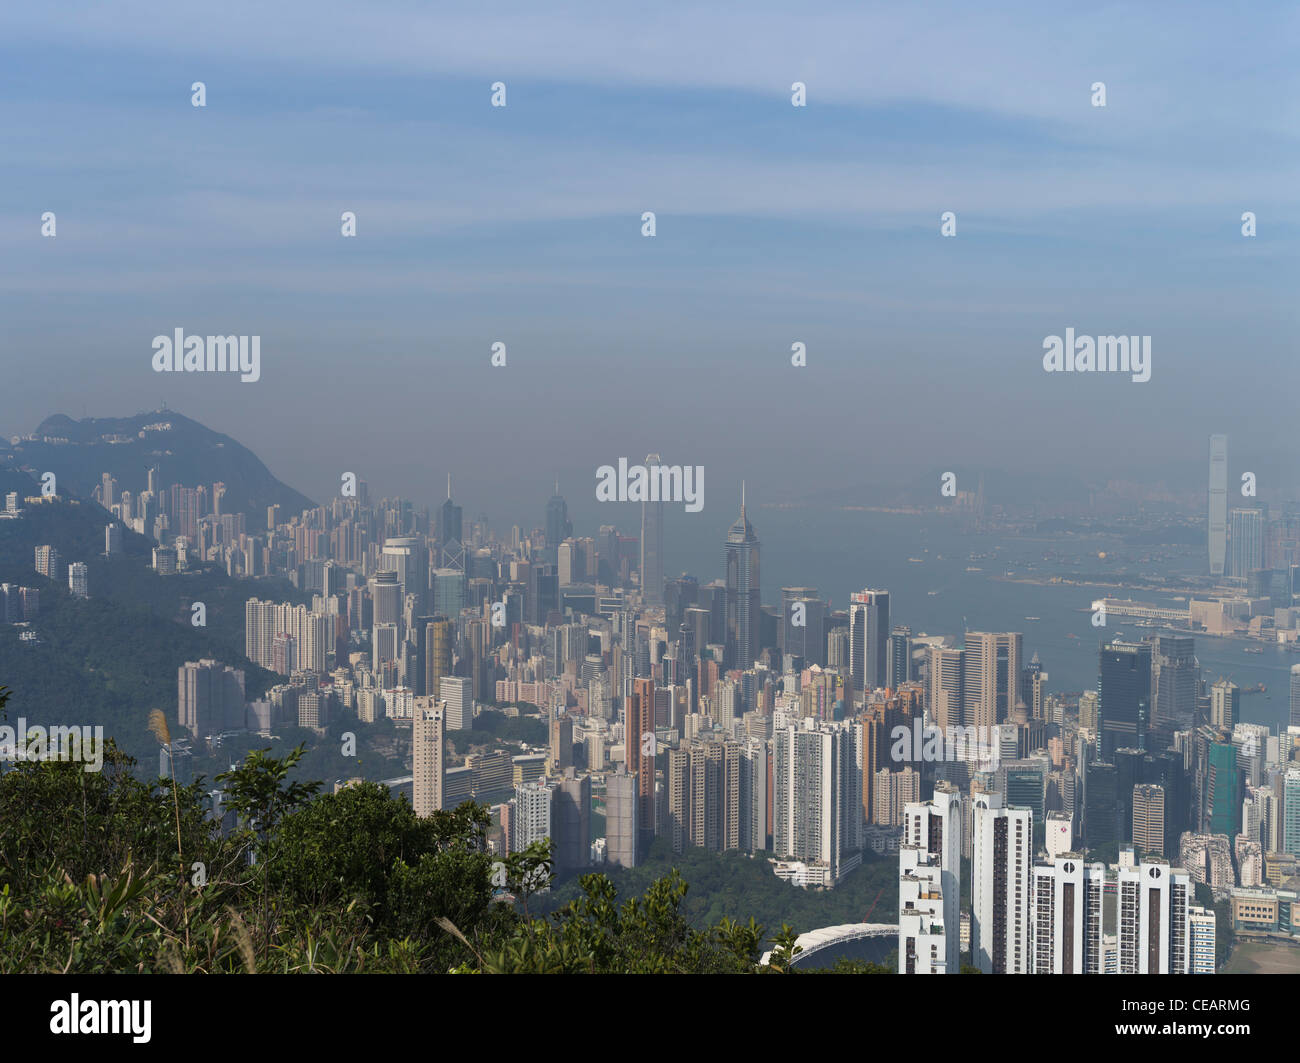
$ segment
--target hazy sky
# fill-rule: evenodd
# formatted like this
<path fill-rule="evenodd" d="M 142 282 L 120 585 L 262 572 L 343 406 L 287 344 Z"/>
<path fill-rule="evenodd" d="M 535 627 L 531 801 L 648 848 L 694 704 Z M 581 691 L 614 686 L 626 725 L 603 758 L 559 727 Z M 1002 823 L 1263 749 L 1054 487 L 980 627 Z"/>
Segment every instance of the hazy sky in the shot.
<path fill-rule="evenodd" d="M 594 492 L 596 466 L 657 451 L 675 462 L 706 465 L 706 503 L 734 510 L 739 478 L 771 500 L 901 469 L 980 465 L 1149 479 L 1202 460 L 1211 429 L 1296 481 L 1297 179 L 1297 10 L 1294 4 L 1062 5 L 663 3 L 625 14 L 604 4 L 263 3 L 158 3 L 6 4 L 0 12 L 0 431 L 28 432 L 47 414 L 116 416 L 167 404 L 249 445 L 283 480 L 320 499 L 353 469 L 380 491 L 436 500 L 449 469 L 470 512 L 513 492 L 537 515 L 554 475 L 570 497 Z M 151 338 L 176 329 L 262 336 L 261 381 L 152 372 Z M 1066 331 L 1151 335 L 1152 380 L 1044 373 L 1042 339 Z M 57 213 L 57 238 L 40 237 L 41 212 Z M 358 237 L 340 236 L 342 211 L 356 211 Z M 493 341 L 507 343 L 507 367 L 488 365 Z M 957 236 L 940 237 L 940 213 L 957 213 Z M 792 342 L 807 343 L 808 367 L 790 366 Z M 508 106 L 490 107 L 492 82 L 506 82 Z M 807 83 L 807 107 L 791 107 L 791 82 Z M 191 107 L 191 82 L 206 83 L 207 107 Z M 644 210 L 657 212 L 657 236 L 640 235 Z M 1257 213 L 1258 236 L 1240 235 L 1245 210 Z M 1106 83 L 1107 107 L 1090 105 L 1095 81 Z"/>

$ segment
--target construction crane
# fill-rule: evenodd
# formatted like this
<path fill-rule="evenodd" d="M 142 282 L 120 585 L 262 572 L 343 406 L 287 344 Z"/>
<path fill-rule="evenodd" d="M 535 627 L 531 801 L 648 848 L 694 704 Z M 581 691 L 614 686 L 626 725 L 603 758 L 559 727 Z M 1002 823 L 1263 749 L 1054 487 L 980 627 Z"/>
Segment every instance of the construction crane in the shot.
<path fill-rule="evenodd" d="M 869 922 L 869 919 L 883 891 L 883 886 L 878 891 L 872 903 L 862 921 L 864 923 Z"/>

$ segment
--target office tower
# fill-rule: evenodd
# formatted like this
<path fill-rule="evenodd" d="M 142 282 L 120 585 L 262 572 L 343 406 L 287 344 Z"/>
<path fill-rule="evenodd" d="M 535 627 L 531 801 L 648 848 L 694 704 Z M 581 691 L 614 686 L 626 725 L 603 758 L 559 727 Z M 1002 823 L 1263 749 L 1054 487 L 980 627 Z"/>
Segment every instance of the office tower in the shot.
<path fill-rule="evenodd" d="M 1242 792 L 1241 777 L 1237 762 L 1237 750 L 1223 735 L 1224 740 L 1208 742 L 1203 804 L 1203 833 L 1232 837 L 1237 834 Z"/>
<path fill-rule="evenodd" d="M 1095 849 L 1113 842 L 1118 843 L 1122 833 L 1118 819 L 1119 809 L 1117 771 L 1115 765 L 1098 762 L 1088 762 L 1084 772 L 1084 810 L 1083 835 L 1087 849 Z"/>
<path fill-rule="evenodd" d="M 565 714 L 555 716 L 550 722 L 550 748 L 549 769 L 558 775 L 573 767 L 573 719 Z"/>
<path fill-rule="evenodd" d="M 390 537 L 384 541 L 379 560 L 381 571 L 396 573 L 397 582 L 400 587 L 399 601 L 410 595 L 415 597 L 415 616 L 424 613 L 428 604 L 428 575 L 427 554 L 424 541 L 416 537 Z M 321 588 L 324 594 L 330 594 L 329 588 Z"/>
<path fill-rule="evenodd" d="M 646 605 L 657 606 L 664 604 L 664 584 L 663 529 L 664 499 L 652 501 L 647 498 L 642 501 L 642 513 L 640 547 L 640 573 L 642 597 Z M 660 457 L 657 453 L 646 456 L 646 467 L 651 468 L 660 464 Z"/>
<path fill-rule="evenodd" d="M 369 579 L 369 590 L 372 601 L 372 623 L 376 627 L 382 624 L 391 624 L 400 626 L 402 624 L 403 594 L 397 571 L 393 570 L 378 571 Z"/>
<path fill-rule="evenodd" d="M 965 665 L 963 695 L 963 723 L 978 728 L 980 736 L 986 734 L 988 728 L 1013 718 L 1020 700 L 1021 662 L 1023 658 L 1022 637 L 1020 633 L 967 632 L 965 636 Z"/>
<path fill-rule="evenodd" d="M 472 694 L 472 680 L 467 677 L 457 677 L 443 674 L 438 681 L 438 699 L 444 703 L 445 725 L 447 731 L 469 731 L 472 727 L 474 712 L 474 702 Z"/>
<path fill-rule="evenodd" d="M 458 617 L 462 609 L 466 607 L 468 591 L 468 579 L 463 569 L 456 567 L 441 567 L 434 570 L 431 577 L 432 591 L 432 607 L 434 612 L 453 618 Z"/>
<path fill-rule="evenodd" d="M 850 648 L 851 676 L 855 692 L 871 691 L 885 686 L 887 681 L 889 622 L 889 591 L 865 589 L 850 595 Z"/>
<path fill-rule="evenodd" d="M 1224 435 L 1210 435 L 1208 543 L 1210 574 L 1214 576 L 1224 576 L 1227 546 L 1227 449 L 1228 437 Z"/>
<path fill-rule="evenodd" d="M 940 885 L 943 899 L 942 914 L 945 929 L 958 927 L 960 920 L 960 886 L 963 816 L 961 795 L 953 786 L 939 782 L 931 801 L 923 803 L 909 803 L 904 807 L 902 844 L 920 850 L 940 872 Z M 959 973 L 960 934 L 946 933 L 945 967 L 947 973 Z M 900 957 L 904 954 L 903 937 L 900 930 Z M 900 914 L 904 906 L 900 896 Z"/>
<path fill-rule="evenodd" d="M 1189 974 L 1190 958 L 1190 907 L 1193 893 L 1192 882 L 1186 871 L 1172 868 L 1165 862 L 1144 861 L 1136 866 L 1120 868 L 1118 872 L 1118 941 L 1120 974 Z"/>
<path fill-rule="evenodd" d="M 1079 727 L 1091 733 L 1094 738 L 1099 730 L 1100 715 L 1099 708 L 1099 698 L 1097 692 L 1085 690 L 1081 693 L 1079 701 Z"/>
<path fill-rule="evenodd" d="M 555 492 L 545 506 L 544 542 L 548 551 L 557 551 L 560 544 L 572 535 L 572 525 L 568 516 L 566 500 L 558 493 L 558 480 L 555 485 Z"/>
<path fill-rule="evenodd" d="M 639 799 L 637 790 L 638 780 L 633 774 L 608 774 L 606 782 L 606 860 L 612 867 L 631 868 L 638 865 L 638 839 L 641 832 L 638 817 Z"/>
<path fill-rule="evenodd" d="M 638 856 L 647 852 L 656 830 L 655 777 L 657 746 L 655 731 L 655 687 L 652 679 L 639 678 L 632 681 L 632 692 L 626 699 L 624 730 L 625 760 L 629 774 L 637 779 Z"/>
<path fill-rule="evenodd" d="M 425 668 L 424 686 L 426 695 L 439 701 L 444 700 L 439 688 L 439 683 L 442 677 L 451 675 L 453 660 L 453 646 L 455 631 L 453 622 L 443 615 L 435 615 L 425 626 L 424 664 Z"/>
<path fill-rule="evenodd" d="M 1020 696 L 1027 706 L 1029 718 L 1036 721 L 1053 722 L 1047 719 L 1046 684 L 1050 677 L 1043 669 L 1036 651 L 1029 664 L 1021 672 L 1021 687 Z"/>
<path fill-rule="evenodd" d="M 1216 974 L 1216 912 L 1192 904 L 1189 908 L 1190 953 L 1189 974 Z"/>
<path fill-rule="evenodd" d="M 1102 646 L 1099 654 L 1100 662 L 1098 689 L 1101 735 L 1101 758 L 1108 761 L 1116 749 L 1129 748 L 1146 751 L 1150 706 L 1151 680 L 1151 647 L 1149 643 L 1134 644 L 1115 641 Z"/>
<path fill-rule="evenodd" d="M 463 544 L 462 507 L 453 502 L 451 494 L 451 478 L 449 473 L 447 485 L 447 497 L 440 509 L 438 532 L 440 563 L 439 568 L 457 568 L 463 571 L 465 566 L 465 554 Z"/>
<path fill-rule="evenodd" d="M 973 797 L 973 815 L 971 952 L 972 963 L 985 973 L 1011 974 L 1030 973 L 1033 961 L 1029 943 L 1032 857 L 1032 815 L 1028 809 L 1001 807 L 1001 796 L 995 793 L 986 793 Z"/>
<path fill-rule="evenodd" d="M 1230 536 L 1229 540 L 1230 562 L 1227 574 L 1244 582 L 1251 572 L 1264 568 L 1264 549 L 1265 515 L 1263 510 L 1252 508 L 1235 508 L 1230 511 Z"/>
<path fill-rule="evenodd" d="M 85 598 L 89 597 L 88 576 L 88 570 L 86 564 L 82 562 L 73 562 L 68 565 L 68 583 L 70 592 L 74 597 Z"/>
<path fill-rule="evenodd" d="M 965 654 L 961 649 L 932 646 L 930 650 L 929 677 L 930 702 L 929 709 L 932 720 L 947 734 L 949 729 L 963 725 L 962 704 L 964 682 Z"/>
<path fill-rule="evenodd" d="M 591 777 L 587 774 L 577 775 L 571 767 L 557 783 L 552 803 L 553 859 L 555 870 L 561 873 L 570 872 L 587 867 L 591 861 Z"/>
<path fill-rule="evenodd" d="M 122 553 L 123 535 L 122 525 L 113 523 L 105 526 L 105 555 L 113 556 Z"/>
<path fill-rule="evenodd" d="M 543 779 L 520 784 L 515 789 L 514 808 L 511 817 L 512 836 L 511 841 L 511 852 L 521 852 L 532 844 L 552 837 L 554 787 Z"/>
<path fill-rule="evenodd" d="M 1288 767 L 1283 778 L 1281 810 L 1282 816 L 1281 844 L 1279 850 L 1300 858 L 1300 769 Z"/>
<path fill-rule="evenodd" d="M 1300 664 L 1291 665 L 1290 674 L 1289 719 L 1289 725 L 1293 727 L 1300 726 Z"/>
<path fill-rule="evenodd" d="M 939 974 L 958 973 L 950 960 L 960 945 L 958 928 L 948 917 L 950 883 L 939 865 L 939 857 L 916 845 L 901 845 L 899 855 L 898 969 L 899 974 Z"/>
<path fill-rule="evenodd" d="M 911 681 L 915 678 L 912 665 L 912 632 L 909 626 L 894 626 L 887 640 L 886 686 L 892 690 L 897 690 L 903 683 Z"/>
<path fill-rule="evenodd" d="M 196 662 L 186 662 L 178 670 L 178 722 L 196 738 L 204 738 L 227 730 L 244 729 L 244 672 L 210 659 L 202 659 Z"/>
<path fill-rule="evenodd" d="M 760 575 L 760 542 L 746 515 L 742 488 L 742 502 L 740 515 L 729 530 L 725 544 L 726 579 L 725 600 L 725 627 L 728 665 L 743 670 L 751 668 L 759 652 L 761 608 Z"/>
<path fill-rule="evenodd" d="M 1165 856 L 1165 815 L 1166 795 L 1162 786 L 1151 784 L 1138 784 L 1132 788 L 1132 841 L 1135 848 L 1142 855 Z"/>
<path fill-rule="evenodd" d="M 379 675 L 386 661 L 396 664 L 400 659 L 398 628 L 397 623 L 375 623 L 372 632 L 372 671 Z"/>
<path fill-rule="evenodd" d="M 1152 713 L 1151 730 L 1159 732 L 1163 739 L 1162 744 L 1166 746 L 1174 730 L 1194 718 L 1199 676 L 1199 669 L 1194 650 L 1194 639 L 1180 636 L 1159 636 L 1152 658 Z"/>
<path fill-rule="evenodd" d="M 53 545 L 40 545 L 34 548 L 34 565 L 37 573 L 47 578 L 55 580 L 59 579 L 60 571 L 59 553 Z"/>
<path fill-rule="evenodd" d="M 1213 727 L 1224 730 L 1231 730 L 1239 717 L 1240 709 L 1240 690 L 1236 685 L 1225 679 L 1221 679 L 1211 685 L 1211 702 L 1210 723 Z"/>
<path fill-rule="evenodd" d="M 1103 900 L 1106 882 L 1106 866 L 1099 863 L 1087 865 L 1078 853 L 1065 853 L 1056 856 L 1051 865 L 1038 865 L 1033 868 L 1033 891 L 1034 949 L 1032 974 L 1104 974 L 1103 932 Z"/>
<path fill-rule="evenodd" d="M 782 591 L 782 615 L 779 646 L 783 654 L 801 657 L 806 665 L 825 665 L 825 624 L 826 604 L 818 598 L 817 587 L 784 587 Z"/>
<path fill-rule="evenodd" d="M 426 816 L 443 809 L 445 776 L 444 769 L 444 706 L 434 698 L 426 696 L 415 700 L 412 734 L 413 810 L 417 816 Z"/>

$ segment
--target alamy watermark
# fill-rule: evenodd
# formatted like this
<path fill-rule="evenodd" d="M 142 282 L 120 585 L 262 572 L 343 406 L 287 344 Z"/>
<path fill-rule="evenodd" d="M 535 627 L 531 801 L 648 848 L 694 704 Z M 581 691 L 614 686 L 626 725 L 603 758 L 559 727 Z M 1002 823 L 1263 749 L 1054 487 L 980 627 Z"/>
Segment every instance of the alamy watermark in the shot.
<path fill-rule="evenodd" d="M 618 468 L 608 465 L 600 466 L 597 471 L 596 497 L 598 501 L 639 502 L 685 502 L 685 512 L 699 512 L 703 507 L 704 466 L 629 465 L 627 458 L 618 458 Z"/>
<path fill-rule="evenodd" d="M 260 379 L 260 336 L 185 336 L 183 328 L 177 327 L 172 336 L 158 335 L 152 341 L 153 350 L 152 367 L 155 372 L 240 372 L 241 382 L 255 382 Z"/>
<path fill-rule="evenodd" d="M 1151 375 L 1151 336 L 1076 336 L 1073 328 L 1066 328 L 1064 337 L 1049 334 L 1043 341 L 1043 368 L 1048 372 L 1112 372 L 1131 373 L 1133 382 L 1147 382 Z"/>
<path fill-rule="evenodd" d="M 86 773 L 99 772 L 103 767 L 104 745 L 103 726 L 54 725 L 48 728 L 42 726 L 28 727 L 25 717 L 18 717 L 17 728 L 5 725 L 0 726 L 0 762 L 21 761 L 41 761 L 82 762 Z"/>
<path fill-rule="evenodd" d="M 891 730 L 891 759 L 897 763 L 939 762 L 943 761 L 975 763 L 987 770 L 996 770 L 1001 754 L 998 729 L 990 727 L 953 725 L 945 730 L 935 725 L 923 725 L 920 718 L 914 718 L 912 726 L 898 725 Z"/>

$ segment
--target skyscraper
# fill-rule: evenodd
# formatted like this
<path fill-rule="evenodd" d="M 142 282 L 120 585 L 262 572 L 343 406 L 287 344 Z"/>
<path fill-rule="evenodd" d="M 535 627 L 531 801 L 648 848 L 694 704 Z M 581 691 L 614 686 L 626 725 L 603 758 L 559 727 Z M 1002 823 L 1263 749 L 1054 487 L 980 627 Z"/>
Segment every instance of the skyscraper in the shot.
<path fill-rule="evenodd" d="M 1132 792 L 1132 840 L 1135 847 L 1143 855 L 1164 855 L 1166 794 L 1162 786 L 1150 784 L 1134 785 Z"/>
<path fill-rule="evenodd" d="M 454 626 L 448 618 L 439 615 L 433 617 L 424 628 L 425 642 L 423 660 L 425 670 L 424 687 L 427 696 L 439 701 L 443 700 L 439 690 L 439 680 L 452 673 Z"/>
<path fill-rule="evenodd" d="M 1300 664 L 1291 666 L 1290 677 L 1289 726 L 1300 726 Z"/>
<path fill-rule="evenodd" d="M 1199 670 L 1192 638 L 1177 636 L 1159 636 L 1152 657 L 1152 713 L 1151 730 L 1170 737 L 1178 725 L 1184 726 L 1195 717 Z"/>
<path fill-rule="evenodd" d="M 1101 646 L 1098 689 L 1101 735 L 1101 758 L 1109 761 L 1117 748 L 1130 748 L 1146 751 L 1150 711 L 1152 646 L 1148 643 L 1135 644 L 1116 641 Z"/>
<path fill-rule="evenodd" d="M 431 697 L 416 698 L 412 728 L 413 810 L 417 816 L 427 816 L 443 808 L 444 774 L 444 707 Z"/>
<path fill-rule="evenodd" d="M 1222 678 L 1211 685 L 1211 700 L 1210 725 L 1216 728 L 1230 731 L 1240 716 L 1240 688 L 1230 681 Z"/>
<path fill-rule="evenodd" d="M 1237 580 L 1246 581 L 1251 573 L 1264 568 L 1265 512 L 1260 508 L 1233 508 L 1229 514 L 1229 562 L 1226 574 Z"/>
<path fill-rule="evenodd" d="M 664 499 L 652 501 L 645 499 L 642 504 L 640 573 L 643 600 L 648 605 L 657 606 L 663 604 L 664 584 L 663 527 Z M 660 463 L 660 457 L 657 453 L 646 456 L 646 468 L 652 468 Z"/>
<path fill-rule="evenodd" d="M 638 865 L 638 840 L 639 834 L 637 780 L 634 775 L 617 773 L 607 775 L 606 788 L 606 850 L 607 862 L 613 867 L 630 868 Z"/>
<path fill-rule="evenodd" d="M 1050 864 L 1033 867 L 1034 910 L 1034 952 L 1032 972 L 1036 974 L 1103 974 L 1102 932 L 1103 928 L 1103 899 L 1106 881 L 1105 864 L 1086 864 L 1078 853 L 1062 853 Z"/>
<path fill-rule="evenodd" d="M 1013 718 L 1019 699 L 1019 688 L 1023 655 L 1022 635 L 1018 633 L 967 632 L 965 636 L 964 721 L 965 725 L 981 728 L 980 734 L 987 733 L 985 729 Z"/>
<path fill-rule="evenodd" d="M 783 587 L 781 592 L 782 598 L 782 618 L 780 630 L 780 647 L 784 654 L 797 656 L 803 659 L 805 666 L 813 664 L 825 666 L 825 602 L 819 599 L 816 587 Z"/>
<path fill-rule="evenodd" d="M 545 510 L 545 542 L 549 558 L 554 559 L 560 543 L 572 535 L 572 525 L 568 517 L 566 500 L 559 494 L 557 481 L 554 495 L 548 500 Z"/>
<path fill-rule="evenodd" d="M 1225 434 L 1210 435 L 1208 544 L 1210 575 L 1223 577 L 1226 563 L 1227 531 L 1227 450 L 1228 438 Z"/>
<path fill-rule="evenodd" d="M 464 560 L 462 507 L 453 502 L 451 494 L 451 478 L 449 473 L 447 487 L 447 497 L 440 509 L 438 528 L 438 534 L 442 568 L 464 568 Z"/>
<path fill-rule="evenodd" d="M 1192 898 L 1192 884 L 1187 871 L 1171 868 L 1166 862 L 1143 862 L 1137 866 L 1120 868 L 1118 874 L 1118 941 L 1120 974 L 1189 974 L 1191 947 L 1190 907 Z"/>
<path fill-rule="evenodd" d="M 726 583 L 726 648 L 729 666 L 744 670 L 752 667 L 759 650 L 761 610 L 760 571 L 760 542 L 746 515 L 742 488 L 742 503 L 739 517 L 730 528 L 725 543 Z"/>
<path fill-rule="evenodd" d="M 653 679 L 640 678 L 632 681 L 632 693 L 627 696 L 624 727 L 625 759 L 628 771 L 636 779 L 638 840 L 638 858 L 647 851 L 656 833 L 655 777 L 657 746 L 655 730 L 655 688 Z"/>
<path fill-rule="evenodd" d="M 853 592 L 850 597 L 850 649 L 851 675 L 855 691 L 859 692 L 877 689 L 886 685 L 888 676 L 889 594 L 887 590 L 864 589 L 860 592 Z"/>
<path fill-rule="evenodd" d="M 888 637 L 887 650 L 886 686 L 895 691 L 903 683 L 911 681 L 914 677 L 911 658 L 912 644 L 912 632 L 909 626 L 895 626 Z"/>
<path fill-rule="evenodd" d="M 930 802 L 906 804 L 904 811 L 903 845 L 919 847 L 940 871 L 940 884 L 943 897 L 942 914 L 946 938 L 945 973 L 958 973 L 960 948 L 960 886 L 963 812 L 961 794 L 949 784 L 939 783 Z M 905 951 L 900 922 L 900 959 Z M 900 896 L 900 917 L 903 908 Z"/>
<path fill-rule="evenodd" d="M 1029 973 L 1033 960 L 1029 949 L 1032 857 L 1032 813 L 1026 808 L 1002 808 L 998 793 L 981 793 L 974 797 L 973 813 L 971 954 L 973 963 L 985 973 Z"/>

